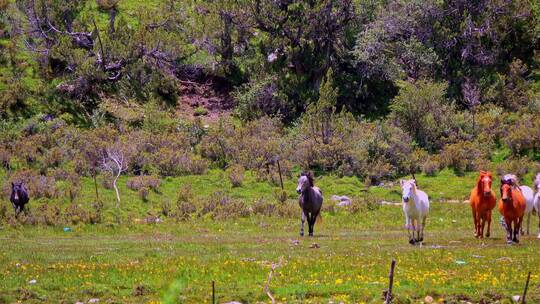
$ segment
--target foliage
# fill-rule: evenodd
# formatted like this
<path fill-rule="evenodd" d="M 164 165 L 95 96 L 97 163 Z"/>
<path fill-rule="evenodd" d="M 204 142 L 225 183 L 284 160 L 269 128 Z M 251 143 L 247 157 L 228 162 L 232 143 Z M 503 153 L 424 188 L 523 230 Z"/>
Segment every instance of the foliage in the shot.
<path fill-rule="evenodd" d="M 390 120 L 408 132 L 420 146 L 431 151 L 436 151 L 442 148 L 444 144 L 461 139 L 466 139 L 470 136 L 467 122 L 465 117 L 457 111 L 456 107 L 445 98 L 447 86 L 445 83 L 433 83 L 422 80 L 415 83 L 402 82 L 399 93 L 394 99 L 391 106 Z"/>

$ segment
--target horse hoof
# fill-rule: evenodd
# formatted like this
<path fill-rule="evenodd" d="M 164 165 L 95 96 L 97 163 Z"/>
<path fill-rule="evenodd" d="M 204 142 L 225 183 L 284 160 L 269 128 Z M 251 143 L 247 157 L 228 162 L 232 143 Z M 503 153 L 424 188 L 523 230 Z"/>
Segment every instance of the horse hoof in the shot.
<path fill-rule="evenodd" d="M 488 232 L 486 235 L 486 238 L 489 238 L 490 236 L 490 234 Z"/>
<path fill-rule="evenodd" d="M 300 236 L 302 236 L 303 238 L 304 234 L 303 232 L 302 232 L 300 232 Z"/>
<path fill-rule="evenodd" d="M 513 239 L 513 242 L 518 243 L 519 243 L 519 239 Z"/>
<path fill-rule="evenodd" d="M 423 241 L 423 238 L 421 238 L 417 241 L 420 243 L 424 242 Z"/>
<path fill-rule="evenodd" d="M 313 233 L 309 233 L 309 236 L 312 237 L 313 237 Z"/>
<path fill-rule="evenodd" d="M 415 240 L 414 239 L 410 239 L 409 242 L 409 244 L 414 245 L 415 244 Z"/>

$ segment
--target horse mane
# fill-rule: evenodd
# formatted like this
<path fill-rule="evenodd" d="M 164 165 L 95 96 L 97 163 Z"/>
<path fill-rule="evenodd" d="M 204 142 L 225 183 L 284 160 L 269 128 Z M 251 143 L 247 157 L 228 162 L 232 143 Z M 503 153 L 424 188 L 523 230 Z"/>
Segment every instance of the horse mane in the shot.
<path fill-rule="evenodd" d="M 314 187 L 314 179 L 313 174 L 310 170 L 309 172 L 303 172 L 302 171 L 301 176 L 306 176 L 308 179 L 310 187 Z"/>

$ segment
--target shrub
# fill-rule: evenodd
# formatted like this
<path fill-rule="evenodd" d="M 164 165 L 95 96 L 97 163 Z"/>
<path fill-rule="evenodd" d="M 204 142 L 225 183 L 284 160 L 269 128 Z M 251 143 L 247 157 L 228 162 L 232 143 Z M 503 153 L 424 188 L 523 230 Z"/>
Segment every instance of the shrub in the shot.
<path fill-rule="evenodd" d="M 270 216 L 275 215 L 276 210 L 276 206 L 273 204 L 269 202 L 264 199 L 261 198 L 252 203 L 252 213 L 266 216 Z"/>
<path fill-rule="evenodd" d="M 161 180 L 156 176 L 136 176 L 134 177 L 130 177 L 126 182 L 126 186 L 130 189 L 135 191 L 139 191 L 145 187 L 147 191 L 149 190 L 153 190 L 154 192 L 158 192 L 158 189 L 161 183 Z"/>
<path fill-rule="evenodd" d="M 472 126 L 451 102 L 446 99 L 446 92 L 448 85 L 445 83 L 433 83 L 421 80 L 414 83 L 405 82 L 401 82 L 399 94 L 395 97 L 391 105 L 391 113 L 388 120 L 407 131 L 418 143 L 422 147 L 430 151 L 435 151 L 443 147 L 447 142 L 462 139 L 467 139 L 469 130 L 467 126 Z"/>
<path fill-rule="evenodd" d="M 230 219 L 240 217 L 246 217 L 250 215 L 251 211 L 245 203 L 244 201 L 236 199 L 224 199 L 226 200 L 221 200 L 217 207 L 212 214 L 213 219 Z"/>
<path fill-rule="evenodd" d="M 81 223 L 89 223 L 89 216 L 88 212 L 79 205 L 77 204 L 71 204 L 65 209 L 64 213 L 64 217 L 67 222 L 75 225 Z"/>
<path fill-rule="evenodd" d="M 147 201 L 149 193 L 149 188 L 145 187 L 143 187 L 138 190 L 138 195 L 141 200 L 145 202 Z"/>
<path fill-rule="evenodd" d="M 287 198 L 287 193 L 286 191 L 281 189 L 282 188 L 276 188 L 274 191 L 274 197 L 277 201 L 281 203 L 285 203 L 286 202 L 288 197 Z"/>
<path fill-rule="evenodd" d="M 521 158 L 516 158 L 508 159 L 501 163 L 497 165 L 496 170 L 498 176 L 501 177 L 506 174 L 515 174 L 519 179 L 523 179 L 524 176 L 528 173 L 530 168 L 532 168 L 532 162 L 526 157 Z"/>
<path fill-rule="evenodd" d="M 177 203 L 184 202 L 189 202 L 193 200 L 194 196 L 191 185 L 189 184 L 183 184 L 185 185 L 181 185 L 177 193 L 177 200 L 176 198 Z"/>
<path fill-rule="evenodd" d="M 430 157 L 432 158 L 428 158 L 422 165 L 422 172 L 427 176 L 434 176 L 438 173 L 440 169 L 440 165 L 438 160 L 434 157 Z"/>
<path fill-rule="evenodd" d="M 174 216 L 177 220 L 181 220 L 181 221 L 190 219 L 192 215 L 196 213 L 197 212 L 197 208 L 196 207 L 192 202 L 188 201 L 179 201 L 176 206 L 176 208 L 174 212 Z"/>
<path fill-rule="evenodd" d="M 232 187 L 241 187 L 244 179 L 244 175 L 245 171 L 242 165 L 233 165 L 229 167 L 227 171 L 229 180 L 231 183 Z"/>
<path fill-rule="evenodd" d="M 298 205 L 298 202 L 294 200 L 287 200 L 286 202 L 279 204 L 275 207 L 275 212 L 278 216 L 288 218 L 299 218 L 301 215 L 301 210 Z"/>
<path fill-rule="evenodd" d="M 53 226 L 58 225 L 62 223 L 61 218 L 61 210 L 55 205 L 47 203 L 46 203 L 41 205 L 41 206 L 37 208 L 36 212 L 39 223 L 46 225 Z"/>
<path fill-rule="evenodd" d="M 31 199 L 44 198 L 52 198 L 57 197 L 57 193 L 56 184 L 54 177 L 42 175 L 35 171 L 31 169 L 23 169 L 15 172 L 4 184 L 3 191 L 6 196 L 11 193 L 11 182 L 23 182 L 28 190 Z"/>
<path fill-rule="evenodd" d="M 462 174 L 466 171 L 471 171 L 479 169 L 475 166 L 478 164 L 478 160 L 486 157 L 485 153 L 479 149 L 477 144 L 474 142 L 465 141 L 461 141 L 453 144 L 446 145 L 443 149 L 440 155 L 440 160 L 442 165 L 446 167 L 453 168 L 457 174 Z"/>
<path fill-rule="evenodd" d="M 103 219 L 102 215 L 103 207 L 103 203 L 101 202 L 95 202 L 91 204 L 91 210 L 89 213 L 88 218 L 88 222 L 91 224 L 96 224 L 101 223 Z"/>
<path fill-rule="evenodd" d="M 162 201 L 160 206 L 161 212 L 162 215 L 167 216 L 171 216 L 173 215 L 172 210 L 172 205 L 170 200 L 166 199 Z"/>
<path fill-rule="evenodd" d="M 60 181 L 56 183 L 56 197 L 63 197 L 67 198 L 70 202 L 73 202 L 80 192 L 80 190 L 81 190 L 79 185 L 70 183 L 65 181 Z"/>
<path fill-rule="evenodd" d="M 537 113 L 536 115 L 523 115 L 511 128 L 510 127 L 504 140 L 505 144 L 509 147 L 514 156 L 520 156 L 530 154 L 528 153 L 540 152 L 540 120 Z"/>

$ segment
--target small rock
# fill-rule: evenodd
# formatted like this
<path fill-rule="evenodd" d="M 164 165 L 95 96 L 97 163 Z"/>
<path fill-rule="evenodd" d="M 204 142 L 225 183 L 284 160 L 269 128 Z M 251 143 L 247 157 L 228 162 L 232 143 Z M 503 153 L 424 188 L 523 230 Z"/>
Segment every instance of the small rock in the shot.
<path fill-rule="evenodd" d="M 424 303 L 428 303 L 429 304 L 434 302 L 434 301 L 433 297 L 432 297 L 428 295 L 428 297 L 427 295 L 424 299 Z"/>
<path fill-rule="evenodd" d="M 291 241 L 293 245 L 299 245 L 300 243 L 300 241 L 298 240 L 293 240 Z"/>
<path fill-rule="evenodd" d="M 460 260 L 456 260 L 455 263 L 459 265 L 463 265 L 468 264 L 464 261 Z"/>
<path fill-rule="evenodd" d="M 21 266 L 21 264 L 20 263 L 16 263 L 15 265 L 17 268 Z"/>
<path fill-rule="evenodd" d="M 33 279 L 28 282 L 30 284 L 36 284 L 37 282 L 37 280 Z"/>
<path fill-rule="evenodd" d="M 84 302 L 77 301 L 77 302 L 74 303 L 76 304 L 84 304 Z"/>
<path fill-rule="evenodd" d="M 452 220 L 452 223 L 457 223 L 457 220 Z"/>
<path fill-rule="evenodd" d="M 99 301 L 99 299 L 97 298 L 92 298 L 87 302 L 91 304 L 92 303 L 98 303 Z"/>
<path fill-rule="evenodd" d="M 63 230 L 65 232 L 70 232 L 73 230 L 69 227 L 64 227 Z"/>
<path fill-rule="evenodd" d="M 310 248 L 320 248 L 320 245 L 316 243 L 312 243 L 309 247 Z"/>
<path fill-rule="evenodd" d="M 519 295 L 516 295 L 512 296 L 512 301 L 517 302 L 515 303 L 519 302 L 521 297 Z"/>
<path fill-rule="evenodd" d="M 241 302 L 233 301 L 231 302 L 223 303 L 226 304 L 243 304 Z"/>

